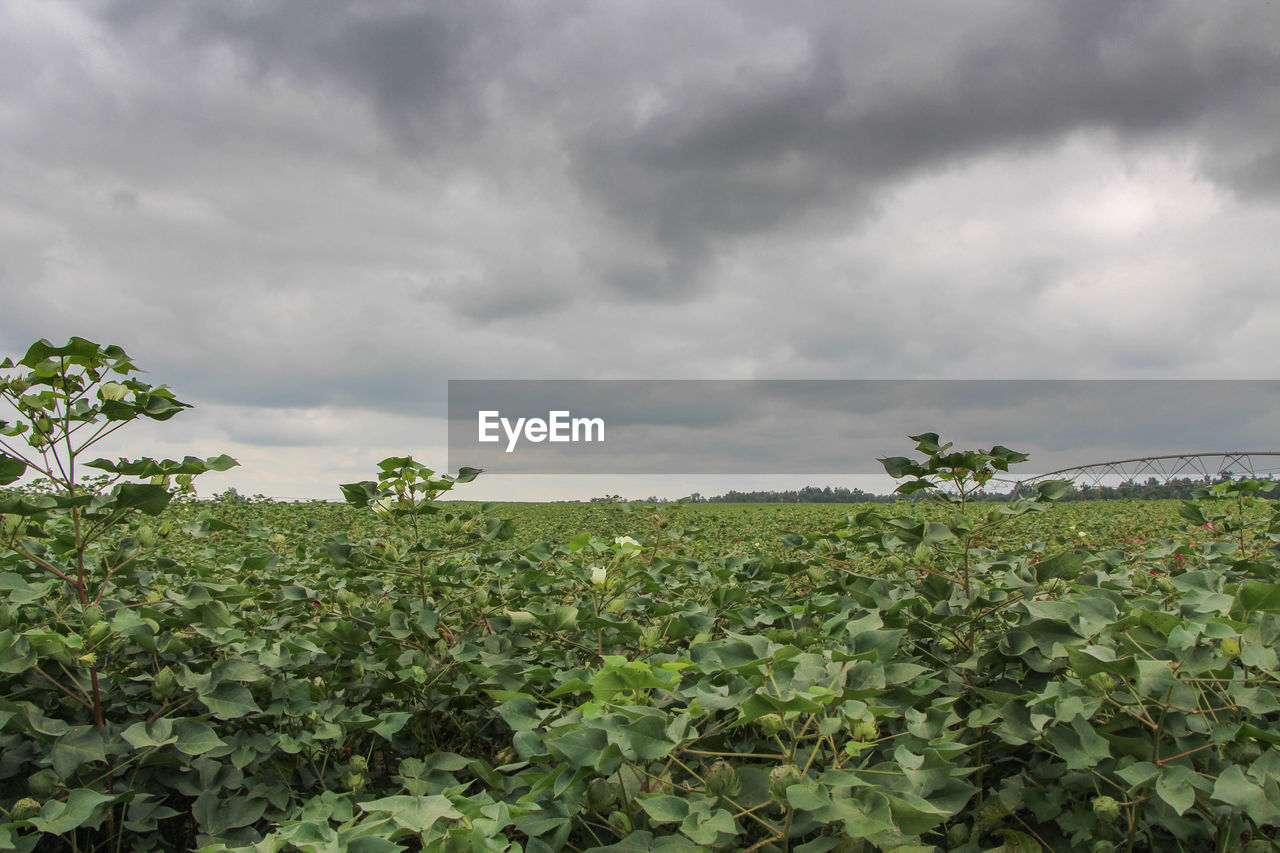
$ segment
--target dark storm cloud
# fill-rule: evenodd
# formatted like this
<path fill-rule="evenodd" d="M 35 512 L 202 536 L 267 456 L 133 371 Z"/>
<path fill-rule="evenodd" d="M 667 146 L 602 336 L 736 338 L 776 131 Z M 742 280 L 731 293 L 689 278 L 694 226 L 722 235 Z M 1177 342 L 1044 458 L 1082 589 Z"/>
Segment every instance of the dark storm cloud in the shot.
<path fill-rule="evenodd" d="M 158 16 L 176 18 L 194 46 L 222 42 L 249 58 L 258 73 L 340 88 L 365 99 L 396 143 L 433 159 L 430 169 L 468 161 L 470 146 L 479 146 L 494 174 L 519 166 L 522 139 L 551 124 L 550 149 L 562 151 L 575 190 L 638 257 L 585 251 L 584 272 L 627 298 L 680 299 L 701 282 L 709 260 L 737 238 L 843 226 L 852 217 L 873 212 L 880 192 L 908 175 L 944 169 L 974 155 L 1055 144 L 1075 131 L 1104 130 L 1135 142 L 1179 133 L 1195 141 L 1203 170 L 1239 190 L 1261 192 L 1277 182 L 1275 128 L 1280 125 L 1279 7 L 1274 4 L 1231 5 L 1147 0 L 1068 0 L 1031 4 L 1008 1 L 983 3 L 833 4 L 568 4 L 534 11 L 516 4 L 376 4 L 323 2 L 289 5 L 123 3 L 114 10 L 121 27 L 147 26 Z M 466 309 L 473 319 L 520 315 L 522 302 L 500 299 L 522 285 L 498 280 Z"/>
<path fill-rule="evenodd" d="M 125 31 L 171 23 L 194 50 L 206 50 L 213 44 L 227 45 L 249 61 L 258 84 L 277 76 L 304 82 L 344 86 L 369 99 L 392 131 L 406 142 L 426 148 L 444 136 L 462 142 L 477 131 L 479 101 L 471 96 L 478 79 L 467 71 L 476 67 L 467 59 L 486 44 L 486 33 L 496 31 L 500 14 L 480 15 L 475 4 L 375 4 L 319 1 L 295 5 L 191 2 L 166 4 L 162 9 L 151 3 L 128 0 L 110 6 L 107 17 Z"/>
<path fill-rule="evenodd" d="M 754 72 L 751 41 L 736 44 L 725 74 L 663 93 L 668 101 L 658 114 L 642 122 L 598 122 L 571 141 L 580 186 L 621 222 L 644 233 L 689 276 L 718 240 L 779 227 L 837 212 L 844 216 L 874 202 L 876 191 L 914 172 L 940 169 L 980 153 L 1050 144 L 1075 131 L 1104 129 L 1133 140 L 1180 131 L 1200 140 L 1205 169 L 1224 174 L 1217 144 L 1230 142 L 1234 129 L 1265 123 L 1280 127 L 1280 61 L 1274 41 L 1258 33 L 1280 28 L 1280 8 L 1273 4 L 1250 7 L 1073 1 L 1035 4 L 884 4 L 850 13 L 846 6 L 805 6 L 808 53 L 791 68 Z M 1275 160 L 1276 142 L 1268 140 L 1269 148 L 1239 177 L 1256 186 L 1267 163 Z M 647 281 L 614 276 L 621 290 L 670 288 L 669 278 Z"/>
<path fill-rule="evenodd" d="M 282 445 L 346 448 L 432 435 L 447 378 L 1266 378 L 1274 375 L 1280 184 L 1280 6 L 1273 2 L 1078 0 L 879 3 L 578 0 L 545 5 L 510 2 L 15 0 L 0 5 L 0 350 L 17 354 L 36 338 L 78 335 L 121 345 L 185 400 L 210 409 L 200 428 L 304 468 Z M 945 406 L 919 406 L 909 430 L 943 428 Z M 657 400 L 640 401 L 654 419 L 668 414 Z M 1045 430 L 1066 447 L 1077 432 Z M 974 428 L 972 444 L 1002 440 Z"/>

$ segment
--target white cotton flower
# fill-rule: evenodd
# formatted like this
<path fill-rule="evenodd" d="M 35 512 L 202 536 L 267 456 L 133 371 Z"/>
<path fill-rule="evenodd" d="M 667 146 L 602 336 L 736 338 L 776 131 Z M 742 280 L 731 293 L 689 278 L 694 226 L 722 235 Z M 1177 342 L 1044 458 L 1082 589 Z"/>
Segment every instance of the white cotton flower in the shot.
<path fill-rule="evenodd" d="M 600 586 L 605 584 L 607 577 L 607 572 L 604 567 L 596 566 L 591 569 L 591 582 L 593 585 Z"/>
<path fill-rule="evenodd" d="M 101 385 L 99 389 L 99 395 L 102 400 L 107 401 L 118 401 L 123 399 L 126 394 L 127 388 L 123 384 L 115 382 L 106 382 Z"/>
<path fill-rule="evenodd" d="M 370 504 L 371 509 L 379 516 L 385 518 L 390 518 L 392 514 L 392 509 L 395 501 L 390 497 L 382 497 L 377 499 Z"/>
<path fill-rule="evenodd" d="M 641 544 L 636 540 L 629 536 L 620 536 L 615 538 L 615 544 L 619 546 L 620 553 L 632 556 L 638 556 L 642 550 Z"/>

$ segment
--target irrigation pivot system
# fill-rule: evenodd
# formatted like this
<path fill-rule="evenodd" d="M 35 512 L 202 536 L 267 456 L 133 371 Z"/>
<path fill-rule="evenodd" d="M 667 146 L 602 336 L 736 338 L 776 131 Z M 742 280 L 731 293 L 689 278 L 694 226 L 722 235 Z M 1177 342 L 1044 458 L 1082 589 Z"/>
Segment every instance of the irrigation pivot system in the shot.
<path fill-rule="evenodd" d="M 1151 456 L 1073 466 L 1041 474 L 1016 482 L 1015 488 L 1050 479 L 1084 479 L 1097 488 L 1110 478 L 1117 478 L 1122 482 L 1137 482 L 1154 477 L 1166 483 L 1178 477 L 1195 477 L 1213 480 L 1224 474 L 1257 478 L 1272 476 L 1280 469 L 1280 451 L 1232 451 L 1212 453 L 1192 453 Z"/>

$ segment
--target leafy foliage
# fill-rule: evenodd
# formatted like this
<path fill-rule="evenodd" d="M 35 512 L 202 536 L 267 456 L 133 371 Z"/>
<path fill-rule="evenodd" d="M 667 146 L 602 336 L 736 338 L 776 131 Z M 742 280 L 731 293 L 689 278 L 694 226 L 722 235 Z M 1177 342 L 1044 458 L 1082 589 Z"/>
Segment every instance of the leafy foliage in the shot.
<path fill-rule="evenodd" d="M 1146 504 L 1051 507 L 1059 486 L 1007 505 L 968 500 L 989 474 L 1023 458 L 1004 448 L 959 452 L 927 433 L 914 438 L 921 459 L 884 460 L 909 491 L 937 498 L 882 507 L 745 515 L 701 505 L 574 507 L 557 522 L 545 507 L 518 508 L 519 526 L 498 507 L 436 500 L 479 472 L 444 477 L 405 456 L 382 461 L 373 480 L 343 486 L 347 505 L 164 501 L 123 485 L 159 487 L 230 460 L 103 461 L 95 469 L 114 482 L 4 495 L 0 556 L 0 850 L 392 851 L 397 850 L 948 850 L 1269 849 L 1280 810 L 1277 551 L 1280 517 L 1263 486 L 1227 485 L 1167 514 Z M 22 410 L 6 436 L 24 439 L 43 416 L 63 449 L 70 426 L 91 437 L 119 401 L 144 418 L 155 389 L 130 385 L 118 400 L 85 396 L 125 355 L 83 342 L 64 352 L 42 343 L 18 384 L 49 379 L 52 396 Z M 23 455 L 4 456 L 60 472 L 39 442 Z M 28 394 L 6 378 L 6 400 Z"/>

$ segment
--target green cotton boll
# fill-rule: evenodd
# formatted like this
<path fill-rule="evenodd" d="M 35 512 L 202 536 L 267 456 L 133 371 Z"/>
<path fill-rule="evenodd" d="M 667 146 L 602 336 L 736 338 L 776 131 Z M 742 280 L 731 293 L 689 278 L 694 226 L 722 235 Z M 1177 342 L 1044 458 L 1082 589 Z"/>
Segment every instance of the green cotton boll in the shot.
<path fill-rule="evenodd" d="M 604 814 L 609 812 L 619 803 L 619 793 L 617 788 L 603 779 L 596 778 L 588 786 L 586 794 L 586 805 L 591 811 Z"/>
<path fill-rule="evenodd" d="M 1097 672 L 1085 679 L 1083 685 L 1089 694 L 1099 697 L 1105 697 L 1109 695 L 1114 691 L 1116 684 L 1114 677 L 1110 673 L 1102 672 Z"/>
<path fill-rule="evenodd" d="M 58 794 L 62 789 L 62 784 L 56 772 L 48 767 L 35 772 L 27 780 L 28 790 L 33 798 L 40 800 L 47 800 Z"/>
<path fill-rule="evenodd" d="M 729 762 L 722 759 L 716 761 L 709 770 L 705 778 L 705 788 L 707 793 L 712 796 L 732 797 L 738 794 L 740 787 L 739 780 L 735 769 Z"/>
<path fill-rule="evenodd" d="M 780 733 L 784 727 L 785 723 L 781 715 L 776 713 L 771 713 L 759 717 L 755 722 L 766 734 L 771 736 Z"/>
<path fill-rule="evenodd" d="M 92 629 L 103 621 L 104 614 L 101 608 L 95 605 L 91 605 L 84 610 L 82 617 L 82 625 L 87 629 Z"/>
<path fill-rule="evenodd" d="M 622 836 L 630 835 L 634 828 L 631 817 L 623 811 L 617 810 L 609 815 L 608 822 L 615 832 Z"/>
<path fill-rule="evenodd" d="M 773 768 L 769 774 L 769 789 L 771 797 L 777 802 L 782 803 L 786 801 L 787 788 L 803 781 L 804 775 L 795 764 L 783 764 Z"/>
<path fill-rule="evenodd" d="M 1096 817 L 1101 821 L 1113 822 L 1120 817 L 1121 809 L 1119 802 L 1112 797 L 1108 796 L 1100 796 L 1093 799 L 1092 804 L 1092 810 Z"/>
<path fill-rule="evenodd" d="M 17 801 L 10 809 L 10 816 L 13 821 L 30 820 L 40 815 L 42 810 L 42 804 L 34 798 L 26 797 Z"/>

